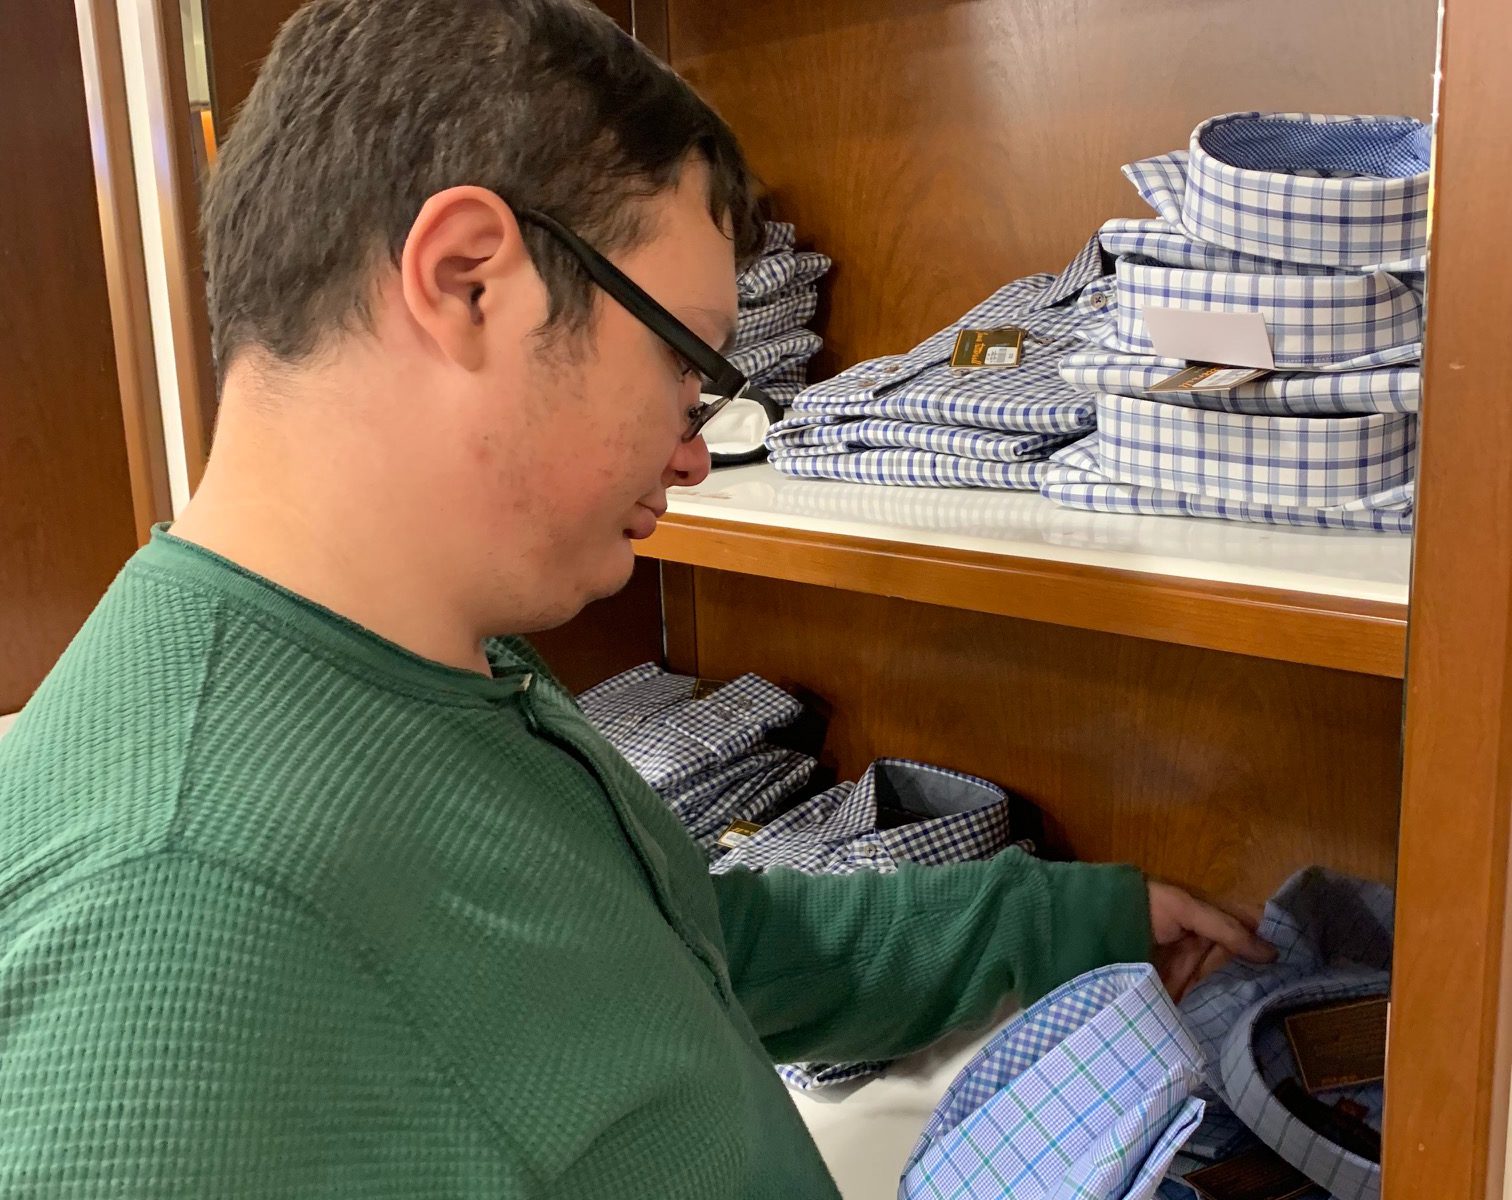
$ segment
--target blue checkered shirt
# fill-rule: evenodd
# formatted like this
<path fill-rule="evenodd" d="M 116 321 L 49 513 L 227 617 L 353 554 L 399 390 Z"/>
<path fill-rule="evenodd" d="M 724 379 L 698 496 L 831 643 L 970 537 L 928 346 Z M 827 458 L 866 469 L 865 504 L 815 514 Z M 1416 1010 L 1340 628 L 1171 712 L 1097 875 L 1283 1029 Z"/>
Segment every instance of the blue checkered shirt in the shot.
<path fill-rule="evenodd" d="M 1381 995 L 1388 991 L 1392 959 L 1393 897 L 1388 887 L 1312 867 L 1290 878 L 1267 905 L 1258 933 L 1278 948 L 1278 961 L 1266 967 L 1234 961 L 1193 989 L 1181 1005 L 1182 1014 L 1209 1064 L 1209 1084 L 1223 1099 L 1234 1119 L 1339 1200 L 1375 1200 L 1380 1191 L 1380 1167 L 1334 1144 L 1296 1118 L 1273 1094 L 1277 1085 L 1297 1073 L 1280 1016 L 1313 1003 Z M 1326 1103 L 1344 1096 L 1367 1109 L 1367 1122 L 1379 1132 L 1384 1088 L 1377 1082 L 1325 1093 Z M 1201 1132 L 1188 1147 L 1188 1153 L 1226 1157 L 1236 1149 L 1232 1121 Z"/>
<path fill-rule="evenodd" d="M 1097 397 L 1099 469 L 1125 484 L 1247 503 L 1304 508 L 1330 508 L 1362 501 L 1406 484 L 1412 479 L 1417 437 L 1417 417 L 1398 413 L 1329 418 L 1256 416 L 1206 410 L 1152 400 L 1107 394 Z"/>
<path fill-rule="evenodd" d="M 760 254 L 737 278 L 737 297 L 741 306 L 762 304 L 778 294 L 794 289 L 813 285 L 826 274 L 832 264 L 828 256 L 815 252 L 800 252 L 795 249 L 796 239 L 794 225 L 783 222 L 768 222 L 765 227 L 764 243 Z"/>
<path fill-rule="evenodd" d="M 786 222 L 767 222 L 762 253 L 737 279 L 738 309 L 735 347 L 729 361 L 780 405 L 790 403 L 806 382 L 808 362 L 822 346 L 821 338 L 804 328 L 816 311 L 818 300 L 817 281 L 830 270 L 831 260 L 820 253 L 796 251 L 794 227 Z"/>
<path fill-rule="evenodd" d="M 768 446 L 777 446 L 784 457 L 830 456 L 883 448 L 917 449 L 950 456 L 994 462 L 1037 461 L 1075 436 L 1031 433 L 1017 434 L 958 426 L 929 425 L 886 418 L 863 418 L 855 420 L 815 420 L 809 423 L 785 421 L 782 429 L 769 436 Z"/>
<path fill-rule="evenodd" d="M 813 287 L 801 287 L 780 293 L 761 304 L 738 309 L 736 351 L 803 329 L 816 311 L 819 291 Z"/>
<path fill-rule="evenodd" d="M 1106 296 L 1085 302 L 1080 294 L 1103 272 L 1102 252 L 1094 237 L 1058 277 L 1040 273 L 1011 283 L 909 352 L 865 361 L 799 393 L 786 420 L 774 425 L 767 438 L 774 467 L 791 476 L 883 484 L 1033 489 L 1044 472 L 1040 462 L 1052 448 L 1093 427 L 1093 408 L 1058 376 L 1057 363 L 1065 351 L 1084 345 L 1084 335 L 1107 326 Z M 964 328 L 991 328 L 1015 324 L 1028 330 L 1020 366 L 957 373 L 948 364 L 957 334 Z"/>
<path fill-rule="evenodd" d="M 800 717 L 801 703 L 756 675 L 745 675 L 700 699 L 693 699 L 697 679 L 668 673 L 653 664 L 644 664 L 585 691 L 577 700 L 589 720 L 667 803 L 691 834 L 712 855 L 717 838 L 732 820 L 764 820 L 806 785 L 816 763 L 809 756 L 767 745 L 766 736 Z"/>
<path fill-rule="evenodd" d="M 1368 413 L 1417 413 L 1421 398 L 1421 371 L 1419 366 L 1384 367 L 1366 371 L 1318 373 L 1275 372 L 1226 391 L 1152 393 L 1151 388 L 1187 367 L 1186 361 L 1094 350 L 1071 353 L 1060 361 L 1061 377 L 1078 391 L 1148 398 L 1171 404 L 1258 416 L 1347 416 Z"/>
<path fill-rule="evenodd" d="M 805 369 L 809 360 L 823 345 L 822 339 L 816 334 L 800 328 L 760 341 L 729 354 L 729 361 L 749 379 L 766 389 L 766 383 L 778 370 L 795 367 Z"/>
<path fill-rule="evenodd" d="M 1203 242 L 1263 258 L 1367 270 L 1378 266 L 1394 271 L 1421 269 L 1427 242 L 1431 129 L 1410 118 L 1241 113 L 1209 119 L 1194 131 L 1188 150 L 1126 165 L 1124 173 L 1163 219 Z"/>
<path fill-rule="evenodd" d="M 1148 487 L 1123 480 L 1103 465 L 1099 433 L 1054 453 L 1040 488 L 1045 497 L 1065 507 L 1099 512 L 1212 518 L 1287 526 L 1406 534 L 1412 531 L 1414 483 L 1407 482 L 1379 493 L 1333 507 L 1310 507 L 1241 500 L 1193 492 Z"/>
<path fill-rule="evenodd" d="M 843 782 L 780 815 L 711 866 L 714 874 L 738 868 L 758 870 L 781 866 L 813 874 L 848 874 L 865 870 L 891 872 L 901 863 L 935 865 L 989 858 L 1013 844 L 1008 794 L 986 780 L 924 763 L 883 758 L 870 765 L 858 783 Z M 891 826 L 890 818 L 902 815 L 909 823 Z M 894 796 L 904 797 L 903 808 L 888 800 Z"/>
<path fill-rule="evenodd" d="M 1006 463 L 967 458 L 921 450 L 880 450 L 872 449 L 829 455 L 792 455 L 770 460 L 779 471 L 794 478 L 825 479 L 867 484 L 939 488 L 983 488 L 1034 491 L 1047 479 L 1047 463 L 1043 460 Z"/>
<path fill-rule="evenodd" d="M 1167 266 L 1145 257 L 1129 256 L 1119 258 L 1109 299 L 1117 319 L 1098 340 L 1104 348 L 1134 354 L 1156 353 L 1142 313 L 1147 306 L 1222 313 L 1260 312 L 1269 333 L 1274 364 L 1278 369 L 1318 371 L 1357 370 L 1419 361 L 1423 328 L 1423 302 L 1415 287 L 1388 273 L 1311 275 L 1220 272 Z"/>
<path fill-rule="evenodd" d="M 935 865 L 988 858 L 1014 845 L 1010 813 L 1011 799 L 1000 787 L 982 779 L 922 763 L 883 758 L 872 764 L 858 783 L 841 783 L 780 815 L 712 864 L 710 872 L 718 874 L 739 868 L 758 870 L 782 866 L 813 874 L 850 874 L 865 870 L 891 873 L 901 863 Z M 780 1065 L 777 1072 L 791 1086 L 805 1090 L 842 1083 L 870 1075 L 886 1065 L 877 1061 L 844 1064 L 806 1063 Z"/>
<path fill-rule="evenodd" d="M 1144 1200 L 1154 1195 L 1170 1163 L 1202 1117 L 1203 1103 L 1194 1097 L 1203 1066 L 1202 1055 L 1180 1021 L 1153 968 L 1141 965 L 1101 968 L 1070 982 L 1026 1010 L 992 1039 L 951 1084 L 910 1157 L 898 1192 L 901 1200 Z"/>

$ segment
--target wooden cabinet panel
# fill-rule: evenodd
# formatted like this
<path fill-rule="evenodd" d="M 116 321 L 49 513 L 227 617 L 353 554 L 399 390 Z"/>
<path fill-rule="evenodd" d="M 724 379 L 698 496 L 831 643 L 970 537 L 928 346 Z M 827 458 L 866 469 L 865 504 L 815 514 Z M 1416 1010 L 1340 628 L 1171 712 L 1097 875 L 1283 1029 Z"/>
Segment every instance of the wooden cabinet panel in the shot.
<path fill-rule="evenodd" d="M 1151 215 L 1118 170 L 1128 160 L 1185 147 L 1195 123 L 1217 113 L 1249 109 L 1429 113 L 1434 60 L 1436 0 L 1141 0 L 1017 0 L 987 3 L 964 0 L 668 0 L 671 61 L 732 124 L 774 195 L 777 215 L 797 222 L 801 236 L 837 259 L 820 325 L 828 346 L 816 363 L 817 378 L 866 357 L 907 349 L 1012 278 L 1062 267 L 1107 217 Z"/>
<path fill-rule="evenodd" d="M 4 283 L 0 290 L 0 714 L 20 708 L 66 645 L 137 543 L 77 26 L 73 5 L 5 0 L 0 7 L 0 163 L 0 250 Z"/>
<path fill-rule="evenodd" d="M 697 568 L 695 574 L 697 671 L 721 679 L 749 670 L 817 696 L 831 712 L 825 762 L 852 779 L 880 754 L 913 757 L 982 775 L 1021 792 L 1047 812 L 1055 847 L 1088 860 L 1130 860 L 1156 875 L 1228 898 L 1257 903 L 1292 870 L 1315 862 L 1388 881 L 1393 875 L 1397 831 L 1402 687 L 1399 681 L 1135 639 Z"/>

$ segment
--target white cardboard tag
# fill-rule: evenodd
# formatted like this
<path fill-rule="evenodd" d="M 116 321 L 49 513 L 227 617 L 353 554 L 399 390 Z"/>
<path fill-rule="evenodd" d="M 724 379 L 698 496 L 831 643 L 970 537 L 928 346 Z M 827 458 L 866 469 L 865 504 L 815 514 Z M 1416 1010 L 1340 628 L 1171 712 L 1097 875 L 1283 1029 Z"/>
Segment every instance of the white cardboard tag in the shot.
<path fill-rule="evenodd" d="M 1205 363 L 1273 369 L 1275 365 L 1268 332 L 1263 315 L 1257 312 L 1228 313 L 1145 306 L 1142 315 L 1156 353 L 1162 357 Z"/>

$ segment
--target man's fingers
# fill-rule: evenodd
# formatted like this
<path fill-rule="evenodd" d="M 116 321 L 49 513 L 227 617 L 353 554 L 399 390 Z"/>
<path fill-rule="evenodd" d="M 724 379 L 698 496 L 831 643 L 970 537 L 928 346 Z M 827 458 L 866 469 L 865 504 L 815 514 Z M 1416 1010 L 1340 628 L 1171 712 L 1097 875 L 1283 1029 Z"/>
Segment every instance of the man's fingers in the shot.
<path fill-rule="evenodd" d="M 1239 919 L 1222 910 L 1190 897 L 1184 922 L 1188 929 L 1236 956 L 1255 963 L 1269 963 L 1277 957 L 1275 948 L 1261 939 Z"/>

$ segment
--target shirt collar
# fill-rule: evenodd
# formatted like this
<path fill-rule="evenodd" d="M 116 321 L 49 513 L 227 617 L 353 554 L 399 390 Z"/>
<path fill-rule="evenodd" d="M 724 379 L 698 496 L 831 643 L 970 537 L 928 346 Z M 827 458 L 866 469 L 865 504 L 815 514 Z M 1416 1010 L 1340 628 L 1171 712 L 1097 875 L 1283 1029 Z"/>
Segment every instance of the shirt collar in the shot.
<path fill-rule="evenodd" d="M 1430 127 L 1410 118 L 1247 112 L 1211 118 L 1193 131 L 1188 151 L 1159 156 L 1124 166 L 1124 173 L 1161 217 L 1202 241 L 1265 258 L 1354 269 L 1418 270 L 1427 247 Z"/>
<path fill-rule="evenodd" d="M 1048 285 L 1029 307 L 1029 311 L 1038 311 L 1062 304 L 1077 297 L 1091 282 L 1107 274 L 1109 269 L 1098 236 L 1095 232 L 1063 270 Z"/>

